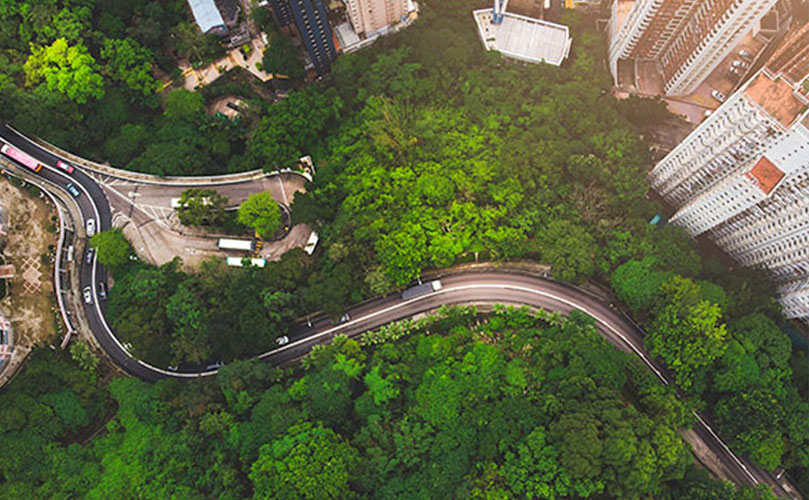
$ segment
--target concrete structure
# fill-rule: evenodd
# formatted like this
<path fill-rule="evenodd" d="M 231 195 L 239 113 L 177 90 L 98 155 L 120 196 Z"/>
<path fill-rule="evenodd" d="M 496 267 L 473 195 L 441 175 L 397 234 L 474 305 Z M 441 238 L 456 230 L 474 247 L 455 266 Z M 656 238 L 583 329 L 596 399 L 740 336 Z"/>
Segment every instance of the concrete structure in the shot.
<path fill-rule="evenodd" d="M 480 38 L 487 50 L 495 50 L 510 58 L 535 63 L 543 62 L 559 66 L 568 57 L 572 41 L 567 26 L 557 24 L 507 12 L 503 13 L 502 23 L 495 24 L 492 9 L 481 9 L 473 12 Z"/>
<path fill-rule="evenodd" d="M 327 18 L 327 12 L 322 0 L 270 0 L 270 4 L 277 20 L 281 26 L 285 26 L 294 21 L 306 51 L 316 71 L 320 74 L 327 73 L 337 53 L 331 28 Z"/>
<path fill-rule="evenodd" d="M 705 235 L 744 266 L 768 268 L 781 286 L 781 302 L 788 317 L 809 317 L 809 110 L 809 42 L 806 38 L 807 27 L 793 28 L 765 67 L 732 96 L 650 172 L 651 186 L 678 210 L 670 221 L 682 226 L 693 236 Z"/>
<path fill-rule="evenodd" d="M 363 39 L 372 36 L 377 33 L 385 33 L 393 25 L 403 21 L 408 16 L 408 0 L 345 0 L 347 13 L 356 33 Z"/>
<path fill-rule="evenodd" d="M 229 29 L 236 25 L 240 9 L 234 0 L 188 0 L 194 19 L 202 32 L 221 35 L 227 33 Z"/>
<path fill-rule="evenodd" d="M 747 34 L 758 29 L 761 18 L 776 4 L 777 0 L 636 0 L 627 16 L 619 16 L 623 0 L 614 0 L 610 28 L 609 61 L 610 70 L 617 84 L 619 61 L 637 60 L 658 62 L 665 82 L 664 91 L 666 95 L 679 95 L 692 93 L 701 83 Z"/>

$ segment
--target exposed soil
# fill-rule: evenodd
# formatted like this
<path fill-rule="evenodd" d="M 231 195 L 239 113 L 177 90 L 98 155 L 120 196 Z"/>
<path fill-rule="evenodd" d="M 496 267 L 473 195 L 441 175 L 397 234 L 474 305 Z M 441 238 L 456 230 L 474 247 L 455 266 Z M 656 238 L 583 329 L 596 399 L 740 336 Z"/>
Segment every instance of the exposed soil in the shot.
<path fill-rule="evenodd" d="M 31 195 L 25 187 L 21 189 L 5 178 L 0 176 L 0 201 L 8 211 L 8 234 L 3 254 L 7 263 L 15 266 L 15 275 L 9 283 L 7 296 L 0 302 L 12 324 L 15 334 L 15 345 L 28 347 L 53 341 L 56 334 L 54 319 L 56 306 L 52 278 L 53 267 L 49 245 L 56 246 L 58 234 L 54 229 L 59 225 L 51 219 L 56 216 L 56 210 L 46 197 L 38 198 Z"/>

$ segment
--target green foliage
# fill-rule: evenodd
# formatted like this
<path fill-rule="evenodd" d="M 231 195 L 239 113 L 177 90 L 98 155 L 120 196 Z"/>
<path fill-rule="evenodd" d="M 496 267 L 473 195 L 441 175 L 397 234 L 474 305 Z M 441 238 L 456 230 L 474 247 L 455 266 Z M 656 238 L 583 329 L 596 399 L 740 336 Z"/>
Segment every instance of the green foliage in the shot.
<path fill-rule="evenodd" d="M 103 78 L 97 71 L 95 59 L 90 55 L 87 47 L 81 44 L 69 45 L 65 38 L 60 38 L 47 47 L 31 45 L 31 54 L 25 63 L 24 68 L 27 84 L 32 85 L 44 80 L 48 89 L 64 94 L 68 98 L 80 104 L 86 103 L 89 99 L 98 99 L 104 95 Z"/>
<path fill-rule="evenodd" d="M 201 226 L 220 226 L 226 221 L 226 214 L 225 209 L 228 203 L 228 198 L 218 193 L 215 189 L 193 188 L 188 188 L 181 194 L 177 210 L 177 214 L 181 222 L 186 225 Z"/>
<path fill-rule="evenodd" d="M 646 343 L 652 355 L 659 356 L 674 373 L 677 384 L 687 391 L 699 393 L 704 387 L 705 369 L 722 355 L 727 347 L 727 333 L 725 325 L 721 321 L 721 311 L 719 306 L 701 298 L 699 287 L 693 281 L 679 277 L 675 277 L 661 287 L 664 300 L 662 308 L 656 315 L 655 321 L 646 338 Z"/>
<path fill-rule="evenodd" d="M 261 448 L 258 459 L 251 467 L 250 478 L 254 486 L 254 499 L 282 498 L 307 500 L 332 499 L 336 498 L 349 499 L 354 497 L 349 488 L 349 483 L 358 465 L 359 459 L 357 451 L 344 441 L 330 429 L 307 423 L 290 427 L 287 435 Z"/>
<path fill-rule="evenodd" d="M 303 62 L 300 56 L 300 49 L 294 45 L 288 37 L 283 35 L 276 29 L 272 29 L 266 32 L 269 38 L 269 44 L 264 52 L 262 62 L 262 69 L 267 73 L 286 76 L 294 80 L 300 80 L 304 75 L 304 69 Z"/>
<path fill-rule="evenodd" d="M 611 275 L 611 285 L 618 298 L 630 308 L 635 314 L 647 311 L 651 308 L 659 295 L 662 284 L 671 279 L 671 273 L 654 271 L 648 260 L 641 261 L 631 260 L 616 268 Z"/>
<path fill-rule="evenodd" d="M 555 220 L 541 230 L 537 237 L 539 250 L 544 261 L 550 264 L 554 275 L 566 281 L 580 282 L 594 273 L 594 265 L 593 260 L 596 250 L 596 242 L 581 226 L 566 220 Z"/>
<path fill-rule="evenodd" d="M 97 374 L 97 370 L 100 360 L 91 350 L 87 343 L 78 341 L 76 341 L 72 343 L 71 342 L 69 350 L 71 358 L 79 365 L 79 367 L 94 376 Z"/>
<path fill-rule="evenodd" d="M 237 219 L 240 223 L 252 228 L 263 238 L 268 239 L 272 239 L 281 227 L 281 212 L 277 202 L 273 198 L 270 192 L 267 191 L 250 195 L 239 207 Z"/>
<path fill-rule="evenodd" d="M 101 50 L 101 56 L 106 62 L 105 70 L 112 79 L 123 83 L 130 89 L 148 96 L 154 93 L 161 87 L 161 83 L 153 77 L 151 72 L 153 56 L 150 51 L 131 39 L 106 39 Z"/>
<path fill-rule="evenodd" d="M 103 265 L 114 270 L 128 263 L 129 259 L 134 253 L 131 246 L 124 236 L 120 228 L 113 228 L 108 230 L 96 233 L 90 239 L 91 246 L 96 250 L 98 259 Z"/>
<path fill-rule="evenodd" d="M 254 164 L 267 171 L 288 167 L 300 157 L 309 154 L 322 146 L 322 136 L 339 115 L 342 105 L 340 98 L 331 98 L 316 87 L 308 87 L 293 94 L 272 106 L 272 111 L 261 119 L 248 146 L 248 151 Z"/>
<path fill-rule="evenodd" d="M 184 120 L 190 120 L 203 111 L 204 104 L 203 97 L 198 93 L 189 91 L 185 89 L 176 89 L 166 94 L 164 115 L 169 119 Z"/>

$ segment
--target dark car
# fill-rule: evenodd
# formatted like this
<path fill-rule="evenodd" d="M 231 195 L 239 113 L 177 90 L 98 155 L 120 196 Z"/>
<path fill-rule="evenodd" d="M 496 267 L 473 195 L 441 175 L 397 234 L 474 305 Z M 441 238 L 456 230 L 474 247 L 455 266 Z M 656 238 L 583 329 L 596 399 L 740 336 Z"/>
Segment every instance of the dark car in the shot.
<path fill-rule="evenodd" d="M 81 193 L 76 187 L 73 183 L 67 183 L 66 188 L 70 193 L 73 197 L 78 198 L 81 194 Z"/>

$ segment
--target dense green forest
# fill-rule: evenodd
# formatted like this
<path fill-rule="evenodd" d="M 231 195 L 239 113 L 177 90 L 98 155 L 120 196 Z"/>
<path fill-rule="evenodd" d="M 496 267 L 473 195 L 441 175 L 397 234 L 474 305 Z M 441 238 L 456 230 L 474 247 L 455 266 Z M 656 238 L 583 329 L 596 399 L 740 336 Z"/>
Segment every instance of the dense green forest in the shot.
<path fill-rule="evenodd" d="M 640 498 L 707 500 L 771 498 L 763 491 L 741 490 L 714 480 L 697 467 L 676 429 L 689 423 L 688 409 L 634 358 L 605 343 L 587 316 L 574 314 L 570 319 L 502 307 L 484 318 L 470 308 L 445 309 L 420 321 L 394 324 L 351 341 L 343 336 L 314 350 L 295 370 L 285 372 L 258 361 L 226 365 L 215 378 L 191 382 L 166 381 L 150 384 L 130 378 L 116 378 L 108 385 L 100 384 L 94 371 L 80 370 L 61 353 L 39 350 L 0 398 L 0 498 L 136 498 L 377 499 Z M 105 422 L 103 411 L 113 408 L 114 416 Z"/>
<path fill-rule="evenodd" d="M 0 30 L 0 118 L 85 156 L 155 174 L 188 175 L 291 166 L 301 154 L 313 155 L 318 175 L 292 206 L 294 222 L 310 224 L 321 233 L 321 251 L 313 258 L 297 250 L 263 269 L 230 269 L 212 260 L 190 274 L 177 261 L 156 269 L 126 258 L 131 252 L 119 234 L 106 241 L 116 282 L 110 294 L 109 321 L 137 356 L 163 366 L 243 359 L 270 347 L 292 319 L 321 309 L 336 319 L 350 303 L 402 287 L 426 270 L 467 262 L 529 259 L 549 264 L 556 279 L 608 286 L 647 332 L 647 349 L 669 367 L 690 408 L 707 409 L 730 445 L 771 471 L 783 466 L 809 491 L 809 359 L 790 343 L 765 273 L 736 268 L 700 253 L 678 227 L 651 227 L 646 221 L 662 209 L 647 196 L 648 148 L 638 133 L 669 115 L 655 100 L 614 100 L 604 62 L 604 43 L 591 18 L 565 13 L 574 37 L 572 58 L 562 67 L 517 64 L 482 51 L 469 12 L 481 3 L 474 0 L 425 0 L 419 23 L 360 52 L 339 57 L 326 81 L 300 88 L 279 102 L 262 101 L 256 87 L 235 71 L 206 89 L 159 92 L 155 74 L 177 79 L 176 63 L 183 57 L 202 65 L 220 50 L 190 29 L 184 2 L 34 1 L 0 3 L 6 24 Z M 413 339 L 364 351 L 348 340 L 312 356 L 299 380 L 254 363 L 229 365 L 215 383 L 148 385 L 124 378 L 91 392 L 77 371 L 60 360 L 73 395 L 49 396 L 52 386 L 21 386 L 1 396 L 34 398 L 47 416 L 60 404 L 85 417 L 38 435 L 36 415 L 15 409 L 10 439 L 34 439 L 55 461 L 33 467 L 21 458 L 4 458 L 3 478 L 30 497 L 26 488 L 71 488 L 98 497 L 106 490 L 146 497 L 222 497 L 295 498 L 286 490 L 276 490 L 279 470 L 290 476 L 287 486 L 302 494 L 301 476 L 315 477 L 305 499 L 325 492 L 399 498 L 407 491 L 492 499 L 516 497 L 727 498 L 733 494 L 687 465 L 675 429 L 688 423 L 681 408 L 633 363 L 595 338 L 581 318 L 562 324 L 516 315 L 499 315 L 478 327 L 459 317 L 452 327 L 419 328 Z M 203 111 L 214 97 L 236 93 L 249 99 L 239 122 L 210 116 Z M 320 478 L 309 462 L 340 455 L 339 477 Z M 105 400 L 118 404 L 117 415 L 96 439 L 85 439 L 102 417 Z M 601 440 L 601 461 L 583 459 L 576 449 Z M 463 379 L 477 373 L 481 355 L 492 371 L 490 381 Z M 77 476 L 73 486 L 55 485 L 49 477 Z M 515 352 L 511 330 L 531 348 Z M 591 357 L 566 357 L 571 348 L 589 349 Z M 567 345 L 558 332 L 573 332 L 579 345 Z M 504 413 L 520 420 L 487 425 Z M 283 56 L 264 58 L 283 67 Z"/>

